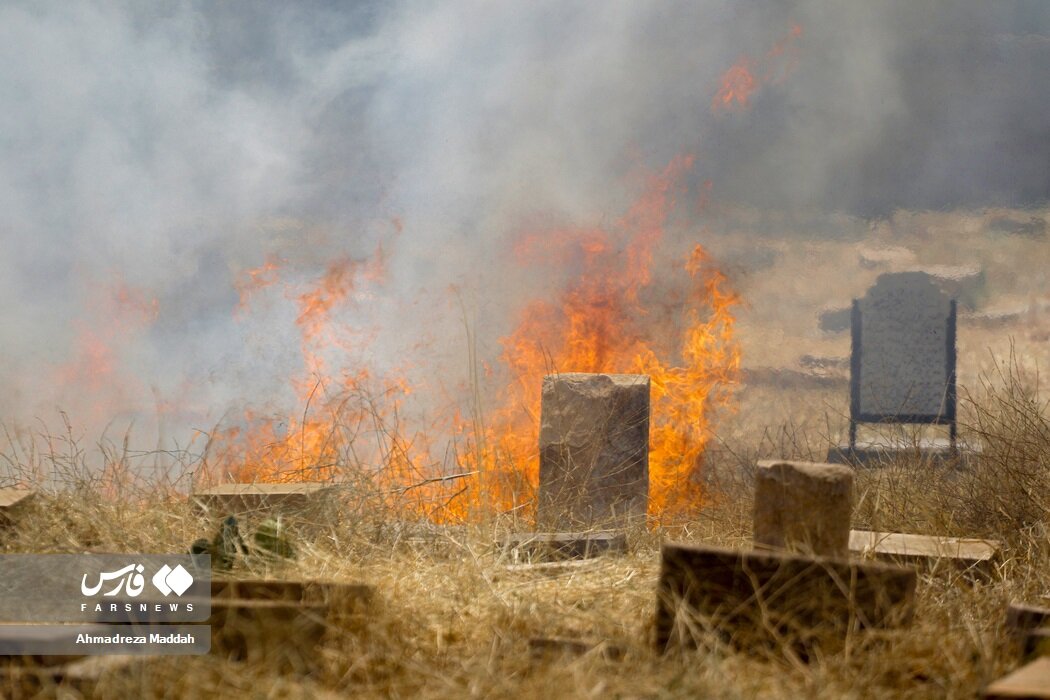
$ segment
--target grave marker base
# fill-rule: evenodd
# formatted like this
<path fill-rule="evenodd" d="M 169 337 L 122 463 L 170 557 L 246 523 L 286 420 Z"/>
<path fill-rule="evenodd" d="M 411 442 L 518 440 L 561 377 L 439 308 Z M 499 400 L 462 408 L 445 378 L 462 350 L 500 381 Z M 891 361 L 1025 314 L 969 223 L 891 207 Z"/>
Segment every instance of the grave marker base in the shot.
<path fill-rule="evenodd" d="M 981 451 L 980 445 L 958 441 L 954 453 L 947 438 L 924 438 L 917 441 L 899 440 L 881 438 L 873 440 L 858 440 L 852 449 L 847 442 L 830 448 L 827 455 L 827 462 L 837 464 L 865 467 L 876 467 L 885 464 L 908 460 L 927 462 L 944 465 L 970 466 Z"/>
<path fill-rule="evenodd" d="M 987 700 L 1050 700 L 1050 657 L 1041 657 L 989 685 L 982 693 L 981 697 Z"/>
<path fill-rule="evenodd" d="M 676 646 L 696 646 L 696 634 L 714 630 L 722 640 L 744 648 L 782 641 L 803 649 L 821 644 L 825 640 L 841 640 L 849 629 L 900 626 L 911 622 L 917 576 L 914 569 L 824 557 L 810 557 L 783 552 L 741 551 L 685 544 L 665 544 L 662 550 L 654 640 L 659 651 Z"/>
<path fill-rule="evenodd" d="M 1002 544 L 993 540 L 932 536 L 859 530 L 851 530 L 849 534 L 849 548 L 851 553 L 863 556 L 871 556 L 904 564 L 934 565 L 942 561 L 948 561 L 963 569 L 974 567 L 989 571 L 993 566 Z"/>

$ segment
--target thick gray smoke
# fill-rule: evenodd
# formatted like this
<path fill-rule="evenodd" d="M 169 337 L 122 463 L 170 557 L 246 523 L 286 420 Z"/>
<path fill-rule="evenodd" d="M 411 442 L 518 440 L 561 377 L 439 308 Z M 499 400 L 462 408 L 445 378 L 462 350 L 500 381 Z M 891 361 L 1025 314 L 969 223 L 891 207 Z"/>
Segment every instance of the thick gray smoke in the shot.
<path fill-rule="evenodd" d="M 248 402 L 281 412 L 293 398 L 286 379 L 302 368 L 294 298 L 341 256 L 363 260 L 382 240 L 387 257 L 386 298 L 358 289 L 339 323 L 376 333 L 356 350 L 361 362 L 390 367 L 404 349 L 429 343 L 421 362 L 463 370 L 462 329 L 447 290 L 456 284 L 476 325 L 480 352 L 491 357 L 524 281 L 492 261 L 507 257 L 512 235 L 538 222 L 593 221 L 622 212 L 637 167 L 660 169 L 680 152 L 696 155 L 690 202 L 707 179 L 713 200 L 762 208 L 806 208 L 876 216 L 898 209 L 1042 204 L 1050 191 L 1050 5 L 1044 2 L 748 3 L 533 2 L 345 3 L 316 1 L 293 3 L 209 2 L 6 2 L 0 9 L 0 296 L 2 418 L 52 420 L 60 407 L 85 421 L 145 415 L 167 405 L 168 434 L 209 424 Z M 711 110 L 724 71 L 744 57 L 757 61 L 790 36 L 776 78 L 754 90 L 746 109 Z M 236 313 L 239 283 L 269 258 L 281 262 L 280 282 L 253 295 L 250 313 Z"/>

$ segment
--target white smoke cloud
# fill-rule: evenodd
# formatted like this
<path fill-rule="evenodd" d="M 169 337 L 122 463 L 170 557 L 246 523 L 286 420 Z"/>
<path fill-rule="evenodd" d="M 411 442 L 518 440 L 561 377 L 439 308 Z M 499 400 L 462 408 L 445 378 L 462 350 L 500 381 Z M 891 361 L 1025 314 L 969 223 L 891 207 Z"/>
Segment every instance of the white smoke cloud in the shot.
<path fill-rule="evenodd" d="M 660 168 L 682 151 L 697 154 L 693 185 L 710 178 L 714 198 L 760 207 L 807 207 L 876 215 L 900 207 L 1041 203 L 1050 190 L 1047 94 L 1040 79 L 1050 65 L 1050 10 L 1044 3 L 900 3 L 836 6 L 803 0 L 790 3 L 483 2 L 261 5 L 257 3 L 6 3 L 0 12 L 0 313 L 3 332 L 2 417 L 13 421 L 93 404 L 81 385 L 56 380 L 56 368 L 74 360 L 82 328 L 128 335 L 114 345 L 120 378 L 130 378 L 113 412 L 149 413 L 157 395 L 183 406 L 168 434 L 207 423 L 248 401 L 286 411 L 293 400 L 286 379 L 301 369 L 295 307 L 278 285 L 258 292 L 251 313 L 235 317 L 237 279 L 272 255 L 285 261 L 281 279 L 293 285 L 317 278 L 340 255 L 363 258 L 381 238 L 392 252 L 385 295 L 361 296 L 357 308 L 337 312 L 339 323 L 381 330 L 354 360 L 390 367 L 405 350 L 429 342 L 420 362 L 461 381 L 463 331 L 446 288 L 458 284 L 476 321 L 482 354 L 492 357 L 522 295 L 552 283 L 492 261 L 507 258 L 512 236 L 529 226 L 574 222 L 593 224 L 620 214 L 637 184 L 630 175 L 640 167 Z M 760 57 L 795 25 L 802 27 L 790 74 L 757 90 L 749 110 L 719 115 L 710 110 L 720 75 L 743 55 Z M 156 319 L 144 328 L 114 330 L 103 291 L 120 282 L 157 300 Z"/>

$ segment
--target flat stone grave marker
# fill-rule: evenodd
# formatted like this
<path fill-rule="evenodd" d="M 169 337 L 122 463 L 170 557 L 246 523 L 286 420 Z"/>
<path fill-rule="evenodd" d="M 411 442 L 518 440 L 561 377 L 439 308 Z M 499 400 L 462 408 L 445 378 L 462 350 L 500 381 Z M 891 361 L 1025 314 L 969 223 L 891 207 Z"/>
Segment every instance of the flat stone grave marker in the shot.
<path fill-rule="evenodd" d="M 928 274 L 920 271 L 882 274 L 865 297 L 854 301 L 851 314 L 850 421 L 848 444 L 832 447 L 827 461 L 869 463 L 913 446 L 921 453 L 942 458 L 955 457 L 956 450 L 956 303 L 941 292 Z M 857 443 L 857 429 L 859 423 L 945 425 L 950 429 L 945 451 L 937 442 L 920 441 L 915 445 L 896 445 L 883 439 Z"/>
<path fill-rule="evenodd" d="M 709 629 L 731 643 L 744 648 L 765 645 L 779 638 L 804 649 L 829 640 L 841 640 L 850 628 L 894 627 L 909 624 L 913 615 L 917 575 L 914 569 L 834 558 L 804 556 L 787 552 L 739 551 L 689 544 L 666 544 L 662 547 L 655 626 L 655 643 L 658 650 L 697 645 L 699 633 Z"/>
<path fill-rule="evenodd" d="M 518 533 L 509 535 L 497 544 L 497 548 L 516 562 L 554 561 L 572 559 L 587 559 L 606 554 L 626 554 L 628 550 L 626 533 L 621 532 L 585 532 L 581 533 Z"/>
<path fill-rule="evenodd" d="M 635 522 L 645 522 L 648 498 L 648 460 L 650 405 L 650 379 L 644 375 L 568 373 L 548 376 L 543 379 L 539 444 L 540 455 L 537 521 L 541 529 L 564 532 L 598 529 L 622 529 Z"/>
<path fill-rule="evenodd" d="M 756 474 L 753 522 L 753 539 L 756 546 L 787 549 L 825 556 L 843 556 L 847 554 L 852 503 L 853 470 L 847 466 L 782 460 L 758 461 Z"/>
<path fill-rule="evenodd" d="M 891 560 L 903 563 L 921 563 L 930 564 L 947 559 L 962 568 L 990 566 L 996 558 L 1001 548 L 1001 543 L 995 540 L 933 536 L 860 530 L 851 530 L 849 534 L 849 549 L 851 553 Z"/>
<path fill-rule="evenodd" d="M 29 503 L 36 495 L 36 491 L 30 489 L 16 488 L 9 487 L 7 488 L 0 488 L 0 527 L 5 526 L 9 526 L 17 522 L 25 505 Z"/>
<path fill-rule="evenodd" d="M 1041 657 L 994 682 L 984 689 L 981 696 L 986 700 L 1050 700 L 1050 657 Z"/>
<path fill-rule="evenodd" d="M 211 653 L 237 661 L 266 662 L 280 666 L 304 669 L 310 666 L 314 648 L 321 640 L 327 627 L 328 606 L 324 603 L 280 600 L 247 600 L 221 597 L 213 600 L 208 624 L 212 627 Z"/>
<path fill-rule="evenodd" d="M 343 631 L 359 627 L 365 622 L 375 589 L 365 584 L 302 580 L 242 579 L 213 579 L 211 583 L 212 593 L 212 652 L 236 660 L 263 661 L 274 664 L 283 669 L 308 670 L 314 661 L 313 650 L 333 624 Z"/>
<path fill-rule="evenodd" d="M 191 501 L 200 512 L 222 515 L 271 512 L 276 511 L 287 513 L 302 512 L 323 505 L 325 498 L 334 493 L 335 487 L 328 483 L 306 482 L 294 482 L 290 483 L 238 483 L 218 485 L 195 492 L 191 497 Z"/>

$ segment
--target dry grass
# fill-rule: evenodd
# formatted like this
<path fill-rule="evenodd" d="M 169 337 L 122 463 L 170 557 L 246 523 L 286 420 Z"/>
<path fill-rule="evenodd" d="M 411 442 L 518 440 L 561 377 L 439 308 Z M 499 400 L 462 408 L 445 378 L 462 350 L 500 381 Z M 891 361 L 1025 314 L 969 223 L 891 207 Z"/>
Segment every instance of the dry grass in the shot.
<path fill-rule="evenodd" d="M 332 629 L 306 673 L 280 674 L 269 664 L 236 663 L 214 657 L 157 659 L 100 680 L 99 697 L 338 697 L 674 698 L 827 697 L 886 698 L 970 697 L 1017 662 L 1002 625 L 1004 608 L 1012 599 L 1050 606 L 1050 414 L 1029 365 L 1046 356 L 1045 327 L 1023 318 L 1017 328 L 963 328 L 960 334 L 960 378 L 975 391 L 962 397 L 962 437 L 983 443 L 982 456 L 967 471 L 905 461 L 857 473 L 853 527 L 942 535 L 995 537 L 1005 543 L 1002 560 L 988 577 L 974 581 L 950 570 L 920 574 L 915 622 L 909 629 L 852 636 L 844 648 L 801 663 L 788 649 L 774 648 L 758 654 L 735 652 L 714 640 L 693 652 L 658 654 L 650 642 L 661 541 L 665 538 L 736 547 L 750 547 L 753 464 L 760 458 L 781 457 L 822 461 L 828 446 L 844 436 L 847 408 L 846 387 L 748 385 L 739 393 L 736 413 L 723 417 L 701 473 L 707 499 L 683 523 L 631 533 L 631 553 L 570 566 L 514 569 L 493 544 L 500 534 L 523 524 L 496 518 L 461 527 L 436 527 L 398 511 L 350 463 L 341 466 L 354 483 L 331 518 L 294 530 L 299 559 L 281 570 L 241 569 L 240 574 L 366 582 L 376 587 L 379 600 L 365 629 Z M 1043 242 L 980 232 L 997 212 L 906 214 L 874 229 L 851 229 L 843 240 L 817 234 L 802 242 L 765 241 L 775 252 L 775 269 L 736 279 L 749 305 L 738 327 L 749 366 L 796 367 L 801 352 L 840 357 L 848 353 L 848 337 L 819 334 L 814 314 L 823 305 L 861 295 L 879 272 L 857 268 L 857 245 L 913 245 L 921 264 L 951 264 L 986 259 L 991 296 L 1045 301 Z M 9 432 L 0 456 L 7 482 L 43 486 L 45 493 L 2 540 L 3 553 L 103 551 L 184 552 L 195 538 L 212 535 L 218 521 L 195 514 L 185 501 L 188 479 L 203 467 L 201 454 L 133 454 L 124 440 L 83 446 L 70 428 L 59 435 Z M 600 648 L 577 658 L 531 659 L 528 642 L 531 637 L 563 637 L 619 647 L 622 660 L 608 660 Z M 727 228 L 711 243 L 717 255 L 754 249 L 757 236 Z M 87 453 L 103 455 L 104 469 L 87 467 Z M 1016 356 L 1008 355 L 1011 331 L 1019 343 Z M 1006 360 L 989 362 L 989 346 Z"/>
<path fill-rule="evenodd" d="M 996 536 L 1006 543 L 1003 561 L 989 578 L 975 582 L 953 572 L 921 575 L 916 622 L 907 630 L 855 636 L 843 649 L 800 663 L 788 648 L 748 655 L 713 642 L 694 652 L 657 654 L 650 641 L 661 538 L 738 546 L 749 545 L 751 497 L 749 465 L 762 456 L 817 458 L 835 424 L 820 407 L 798 424 L 752 431 L 752 440 L 724 441 L 708 454 L 708 503 L 677 526 L 632 533 L 631 554 L 559 567 L 513 568 L 494 546 L 498 534 L 521 523 L 493 521 L 462 527 L 440 527 L 412 520 L 356 493 L 332 519 L 296 531 L 300 559 L 282 569 L 241 571 L 245 574 L 368 582 L 379 591 L 376 607 L 365 629 L 332 629 L 307 673 L 279 674 L 270 666 L 231 662 L 214 657 L 156 659 L 129 672 L 102 678 L 99 696 L 206 697 L 321 697 L 325 692 L 356 697 L 842 697 L 968 697 L 1016 663 L 1001 625 L 1005 604 L 1013 598 L 1050 604 L 1050 542 L 1047 535 L 1050 452 L 1050 421 L 1046 409 L 1019 373 L 995 376 L 967 406 L 968 436 L 982 439 L 987 449 L 972 470 L 951 471 L 931 465 L 901 463 L 858 473 L 854 526 L 932 534 Z M 65 487 L 44 495 L 4 539 L 3 552 L 184 551 L 192 540 L 213 530 L 216 522 L 192 513 L 175 484 L 129 477 L 133 456 L 114 448 L 103 479 L 78 466 L 78 447 L 63 441 L 63 449 L 27 451 L 37 462 L 17 463 L 23 482 L 36 474 L 62 474 Z M 625 651 L 622 660 L 608 660 L 599 649 L 577 658 L 532 659 L 527 642 L 532 637 L 562 637 L 615 646 Z"/>

